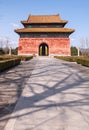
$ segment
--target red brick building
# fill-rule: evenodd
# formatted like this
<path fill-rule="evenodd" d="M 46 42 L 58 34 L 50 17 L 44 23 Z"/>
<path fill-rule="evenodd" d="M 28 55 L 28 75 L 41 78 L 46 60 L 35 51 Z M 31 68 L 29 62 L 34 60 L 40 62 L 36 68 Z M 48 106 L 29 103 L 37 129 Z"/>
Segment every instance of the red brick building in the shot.
<path fill-rule="evenodd" d="M 59 14 L 57 15 L 30 15 L 26 21 L 21 21 L 22 25 L 23 23 L 24 28 L 15 30 L 15 32 L 19 34 L 20 36 L 19 41 L 18 54 L 21 55 L 33 55 L 33 54 L 42 56 L 55 55 L 70 55 L 70 42 L 69 35 L 75 31 L 73 29 L 65 28 L 64 27 L 68 21 L 64 20 L 61 19 Z"/>

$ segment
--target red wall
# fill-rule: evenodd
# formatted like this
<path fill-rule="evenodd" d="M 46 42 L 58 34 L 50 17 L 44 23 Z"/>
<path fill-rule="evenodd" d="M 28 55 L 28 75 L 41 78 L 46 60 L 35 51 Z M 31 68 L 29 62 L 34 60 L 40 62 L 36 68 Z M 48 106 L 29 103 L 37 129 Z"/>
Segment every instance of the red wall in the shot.
<path fill-rule="evenodd" d="M 35 54 L 39 55 L 39 45 L 43 43 L 43 42 L 46 43 L 49 47 L 49 55 L 53 55 L 51 54 L 56 55 L 56 54 L 59 55 L 70 55 L 70 39 L 68 38 L 20 38 L 19 41 L 19 45 L 18 54 L 21 55 L 26 55 Z"/>

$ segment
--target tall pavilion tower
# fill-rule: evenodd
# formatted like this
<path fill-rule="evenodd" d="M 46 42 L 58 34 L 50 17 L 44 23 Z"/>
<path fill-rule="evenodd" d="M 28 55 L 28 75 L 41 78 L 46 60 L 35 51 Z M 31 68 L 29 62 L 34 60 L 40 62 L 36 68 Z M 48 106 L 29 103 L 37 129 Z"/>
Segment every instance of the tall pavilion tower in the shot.
<path fill-rule="evenodd" d="M 69 38 L 70 34 L 74 32 L 74 29 L 64 28 L 64 27 L 68 21 L 64 20 L 61 19 L 59 14 L 57 15 L 29 15 L 28 19 L 25 21 L 21 21 L 22 25 L 23 23 L 24 28 L 15 30 L 15 32 L 19 34 L 20 37 L 19 40 L 18 54 L 21 55 L 33 55 L 33 54 L 41 56 L 56 55 L 63 55 L 67 56 L 70 55 L 70 40 Z"/>

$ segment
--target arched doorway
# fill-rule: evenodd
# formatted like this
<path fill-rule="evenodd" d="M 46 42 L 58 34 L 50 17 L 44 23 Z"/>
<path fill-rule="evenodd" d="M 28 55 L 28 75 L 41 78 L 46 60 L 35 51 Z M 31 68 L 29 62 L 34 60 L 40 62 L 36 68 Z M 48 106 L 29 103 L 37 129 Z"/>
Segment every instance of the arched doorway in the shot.
<path fill-rule="evenodd" d="M 42 43 L 41 45 L 40 43 L 39 50 L 39 55 L 42 56 L 48 56 L 49 54 L 49 48 L 47 44 L 46 43 Z"/>

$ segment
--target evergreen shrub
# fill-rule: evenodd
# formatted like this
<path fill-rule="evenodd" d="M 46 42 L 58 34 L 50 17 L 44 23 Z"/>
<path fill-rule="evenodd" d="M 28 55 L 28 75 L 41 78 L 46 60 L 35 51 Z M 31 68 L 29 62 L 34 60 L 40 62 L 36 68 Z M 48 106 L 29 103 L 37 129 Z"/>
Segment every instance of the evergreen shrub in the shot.
<path fill-rule="evenodd" d="M 12 59 L 0 61 L 0 72 L 1 72 L 12 67 L 20 64 L 21 60 L 19 58 L 15 58 L 13 59 Z"/>
<path fill-rule="evenodd" d="M 72 62 L 76 62 L 76 61 L 78 57 L 79 56 L 55 56 L 55 58 L 67 61 Z"/>
<path fill-rule="evenodd" d="M 77 63 L 82 65 L 85 66 L 89 67 L 89 59 L 87 58 L 83 59 L 77 59 Z"/>

